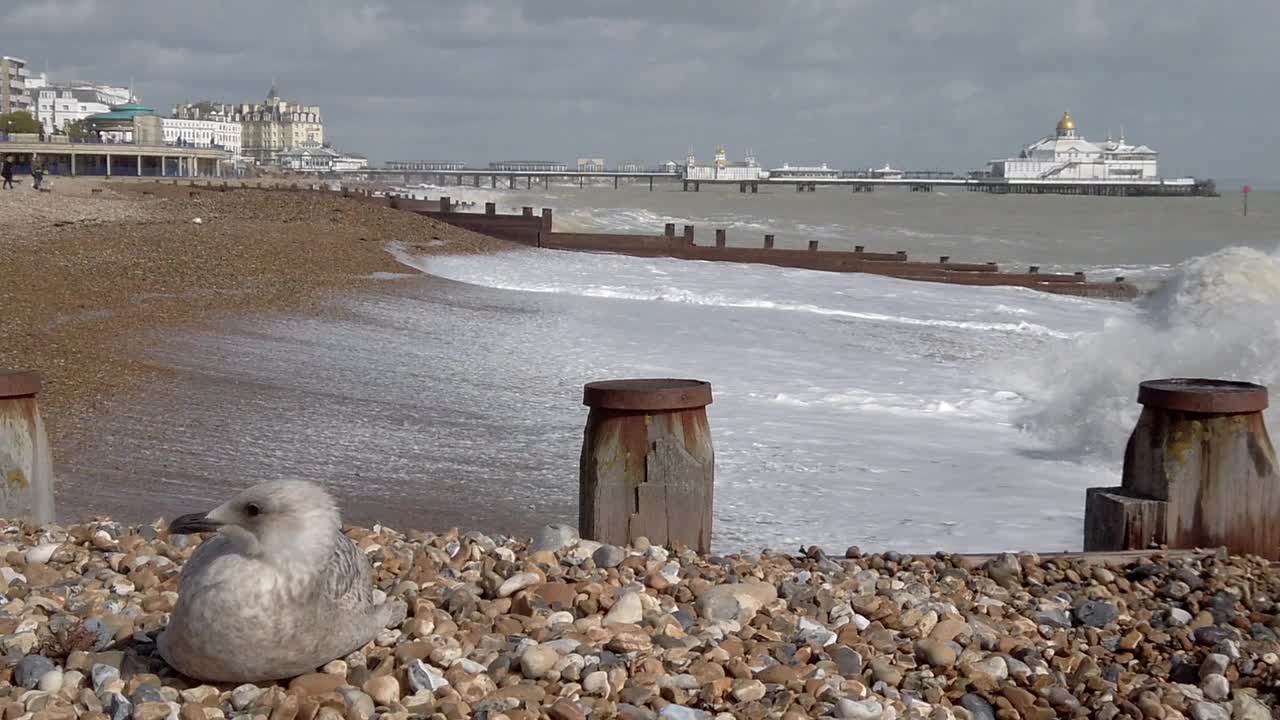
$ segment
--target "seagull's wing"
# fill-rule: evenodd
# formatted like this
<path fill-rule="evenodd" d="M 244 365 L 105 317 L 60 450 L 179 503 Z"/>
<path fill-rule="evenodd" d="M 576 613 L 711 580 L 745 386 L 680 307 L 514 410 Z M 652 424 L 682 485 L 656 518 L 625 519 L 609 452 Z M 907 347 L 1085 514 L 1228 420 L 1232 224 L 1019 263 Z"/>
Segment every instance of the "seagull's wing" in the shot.
<path fill-rule="evenodd" d="M 372 602 L 373 594 L 373 578 L 372 567 L 366 555 L 344 534 L 338 532 L 338 538 L 324 574 L 322 590 L 325 596 L 337 604 L 339 608 L 346 610 L 366 609 Z"/>

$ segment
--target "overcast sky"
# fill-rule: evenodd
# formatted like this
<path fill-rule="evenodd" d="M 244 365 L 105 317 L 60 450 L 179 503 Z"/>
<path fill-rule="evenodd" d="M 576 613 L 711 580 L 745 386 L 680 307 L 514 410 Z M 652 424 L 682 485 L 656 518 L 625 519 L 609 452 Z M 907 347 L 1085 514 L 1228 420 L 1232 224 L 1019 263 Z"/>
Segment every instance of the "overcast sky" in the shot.
<path fill-rule="evenodd" d="M 834 166 L 975 169 L 1051 132 L 1063 109 L 1070 109 L 1083 135 L 1098 140 L 1123 128 L 1129 141 L 1149 144 L 1161 153 L 1162 174 L 1183 173 L 1209 177 L 1273 177 L 1280 154 L 1280 85 L 1274 36 L 1280 25 L 1280 0 L 935 0 L 448 0 L 216 0 L 4 0 L 0 15 L 0 54 L 16 55 L 54 76 L 134 85 L 142 100 L 167 113 L 176 101 L 259 101 L 275 79 L 284 98 L 321 105 L 328 137 L 341 149 L 384 159 L 462 160 L 606 158 L 610 165 L 633 158 L 647 165 L 681 157 L 690 146 L 706 160 L 719 142 L 738 160 L 751 147 L 765 164 L 828 162 Z"/>

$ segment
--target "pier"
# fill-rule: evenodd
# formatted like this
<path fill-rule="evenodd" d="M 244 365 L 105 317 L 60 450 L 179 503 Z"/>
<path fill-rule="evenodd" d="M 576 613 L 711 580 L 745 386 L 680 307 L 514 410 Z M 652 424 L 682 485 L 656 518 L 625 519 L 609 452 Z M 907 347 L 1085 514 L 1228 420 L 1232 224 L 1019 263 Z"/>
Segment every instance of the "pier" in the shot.
<path fill-rule="evenodd" d="M 679 183 L 684 192 L 700 192 L 703 185 L 737 186 L 740 193 L 758 193 L 761 186 L 792 187 L 798 192 L 814 192 L 820 187 L 856 192 L 869 192 L 882 188 L 903 188 L 913 192 L 932 192 L 937 189 L 951 188 L 995 194 L 1050 194 L 1128 197 L 1151 196 L 1170 197 L 1217 196 L 1213 182 L 1186 178 L 1167 178 L 1098 181 L 1053 178 L 1037 179 L 1013 179 L 948 175 L 936 172 L 905 173 L 900 177 L 876 177 L 861 171 L 840 171 L 837 177 L 807 177 L 794 175 L 746 180 L 739 178 L 691 179 L 680 171 L 580 171 L 564 170 L 546 171 L 477 169 L 444 170 L 369 170 L 367 175 L 384 183 L 409 185 L 429 182 L 438 187 L 463 186 L 530 190 L 538 184 L 548 190 L 552 181 L 576 180 L 579 187 L 585 187 L 587 181 L 611 180 L 614 188 L 619 189 L 623 181 L 647 183 L 648 190 L 654 191 L 655 181 Z"/>

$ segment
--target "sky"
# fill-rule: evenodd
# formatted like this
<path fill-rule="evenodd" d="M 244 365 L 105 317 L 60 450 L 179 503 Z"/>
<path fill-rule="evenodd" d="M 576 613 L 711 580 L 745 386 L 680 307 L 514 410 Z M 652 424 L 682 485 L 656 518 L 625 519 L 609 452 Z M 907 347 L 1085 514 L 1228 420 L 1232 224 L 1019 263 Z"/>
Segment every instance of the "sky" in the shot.
<path fill-rule="evenodd" d="M 132 84 L 142 101 L 168 114 L 175 102 L 206 100 L 260 102 L 274 80 L 283 98 L 321 106 L 328 139 L 337 147 L 372 159 L 457 160 L 480 165 L 493 160 L 604 157 L 610 166 L 633 159 L 649 167 L 692 150 L 707 161 L 721 143 L 734 161 L 752 149 L 765 165 L 827 163 L 834 167 L 972 170 L 1051 133 L 1063 110 L 1070 110 L 1083 136 L 1102 140 L 1109 132 L 1160 151 L 1161 173 L 1221 178 L 1275 178 L 1280 122 L 1280 86 L 1274 32 L 1280 25 L 1280 2 L 1273 0 L 672 0 L 217 0 L 4 0 L 0 15 L 0 54 L 22 57 L 54 78 Z"/>

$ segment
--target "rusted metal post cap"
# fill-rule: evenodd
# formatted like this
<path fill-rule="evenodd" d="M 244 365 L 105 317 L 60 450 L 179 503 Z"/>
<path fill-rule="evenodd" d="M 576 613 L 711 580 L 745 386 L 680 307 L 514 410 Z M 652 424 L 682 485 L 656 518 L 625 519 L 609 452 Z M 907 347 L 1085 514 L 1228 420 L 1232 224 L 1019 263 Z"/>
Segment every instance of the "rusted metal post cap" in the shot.
<path fill-rule="evenodd" d="M 36 396 L 42 388 L 42 375 L 37 371 L 17 369 L 0 369 L 0 399 Z"/>
<path fill-rule="evenodd" d="M 649 379 L 624 379 L 592 382 L 584 386 L 583 404 L 592 408 L 619 410 L 675 410 L 705 407 L 713 402 L 710 382 L 688 379 L 653 378 Z"/>
<path fill-rule="evenodd" d="M 1145 381 L 1140 384 L 1137 401 L 1144 406 L 1177 411 L 1208 414 L 1261 412 L 1267 408 L 1269 403 L 1267 387 L 1254 383 L 1200 378 L 1170 378 Z"/>

